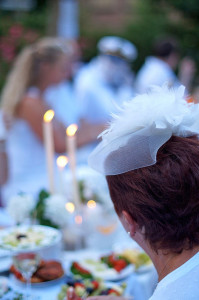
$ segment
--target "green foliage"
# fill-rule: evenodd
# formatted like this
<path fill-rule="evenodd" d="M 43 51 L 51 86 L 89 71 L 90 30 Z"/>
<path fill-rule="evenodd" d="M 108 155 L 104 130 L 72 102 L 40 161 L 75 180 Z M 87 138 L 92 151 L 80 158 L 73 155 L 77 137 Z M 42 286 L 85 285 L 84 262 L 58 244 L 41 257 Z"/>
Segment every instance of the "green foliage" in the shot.
<path fill-rule="evenodd" d="M 45 205 L 46 207 L 45 201 L 50 195 L 50 193 L 44 190 L 41 190 L 40 194 L 39 192 L 39 198 L 36 206 L 32 213 L 32 217 L 37 220 L 40 225 L 50 226 L 51 227 L 58 228 L 58 226 L 56 225 L 48 219 L 46 219 L 45 214 Z"/>
<path fill-rule="evenodd" d="M 168 6 L 169 5 L 173 8 L 174 8 L 180 11 L 184 14 L 185 17 L 198 18 L 199 16 L 199 1 L 197 0 L 191 0 L 187 1 L 181 0 L 161 0 L 163 1 L 157 0 L 151 0 L 151 2 L 153 2 L 157 5 L 159 5 L 161 3 Z"/>
<path fill-rule="evenodd" d="M 97 195 L 94 193 L 92 193 L 92 199 L 88 199 L 85 195 L 85 191 L 84 193 L 85 188 L 85 184 L 84 180 L 79 180 L 78 183 L 80 198 L 82 204 L 86 204 L 89 200 L 93 200 L 99 203 L 101 203 L 102 202 L 98 196 L 99 195 Z"/>
<path fill-rule="evenodd" d="M 5 83 L 7 76 L 13 65 L 13 63 L 16 57 L 25 46 L 30 44 L 36 41 L 41 36 L 45 35 L 47 14 L 45 9 L 38 11 L 33 11 L 24 13 L 14 12 L 10 12 L 0 11 L 0 91 Z"/>
<path fill-rule="evenodd" d="M 199 0 L 193 0 L 186 1 L 182 0 L 148 0 L 136 1 L 132 0 L 133 5 L 132 8 L 132 18 L 127 22 L 125 27 L 121 30 L 119 35 L 133 42 L 136 46 L 138 50 L 138 57 L 133 64 L 133 68 L 136 72 L 140 68 L 144 61 L 145 57 L 152 54 L 152 46 L 155 39 L 161 37 L 168 36 L 172 36 L 179 41 L 182 57 L 187 55 L 193 58 L 199 67 L 199 32 L 198 28 L 199 18 Z M 82 34 L 87 42 L 88 41 L 84 50 L 84 55 L 87 60 L 96 54 L 96 43 L 104 35 L 114 34 L 108 27 L 105 29 L 92 32 L 92 26 L 82 24 Z"/>

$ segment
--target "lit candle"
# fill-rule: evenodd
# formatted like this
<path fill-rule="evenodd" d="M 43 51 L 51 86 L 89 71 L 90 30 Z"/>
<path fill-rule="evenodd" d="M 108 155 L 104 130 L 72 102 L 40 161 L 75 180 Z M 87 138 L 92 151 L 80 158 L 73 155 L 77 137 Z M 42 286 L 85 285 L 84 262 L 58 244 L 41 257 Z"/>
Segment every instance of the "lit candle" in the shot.
<path fill-rule="evenodd" d="M 59 185 L 61 194 L 64 194 L 64 186 L 63 173 L 64 169 L 68 162 L 68 158 L 66 156 L 62 155 L 58 157 L 57 160 L 56 160 L 59 172 Z"/>
<path fill-rule="evenodd" d="M 66 210 L 70 213 L 72 214 L 75 210 L 75 207 L 73 203 L 71 202 L 67 202 L 65 206 Z"/>
<path fill-rule="evenodd" d="M 72 124 L 66 129 L 67 141 L 67 148 L 69 159 L 69 164 L 72 176 L 73 190 L 73 196 L 76 209 L 79 209 L 80 207 L 80 198 L 78 184 L 76 176 L 76 138 L 75 134 L 78 128 L 76 124 Z"/>
<path fill-rule="evenodd" d="M 49 189 L 50 193 L 53 193 L 54 191 L 54 150 L 53 133 L 52 122 L 51 122 L 54 116 L 54 112 L 53 110 L 49 110 L 44 114 L 43 121 L 43 129 L 44 143 L 46 154 L 47 170 L 49 185 Z"/>

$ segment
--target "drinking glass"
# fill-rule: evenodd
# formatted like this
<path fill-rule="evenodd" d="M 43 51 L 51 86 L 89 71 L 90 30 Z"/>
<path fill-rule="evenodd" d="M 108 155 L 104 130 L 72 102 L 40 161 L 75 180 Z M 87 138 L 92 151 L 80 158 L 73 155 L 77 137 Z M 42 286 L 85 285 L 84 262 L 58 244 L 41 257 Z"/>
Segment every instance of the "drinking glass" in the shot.
<path fill-rule="evenodd" d="M 31 296 L 31 278 L 33 274 L 36 270 L 38 266 L 40 261 L 40 257 L 38 254 L 34 253 L 20 253 L 22 254 L 17 254 L 13 256 L 13 263 L 16 268 L 22 275 L 26 281 L 26 295 L 27 299 L 33 299 Z"/>

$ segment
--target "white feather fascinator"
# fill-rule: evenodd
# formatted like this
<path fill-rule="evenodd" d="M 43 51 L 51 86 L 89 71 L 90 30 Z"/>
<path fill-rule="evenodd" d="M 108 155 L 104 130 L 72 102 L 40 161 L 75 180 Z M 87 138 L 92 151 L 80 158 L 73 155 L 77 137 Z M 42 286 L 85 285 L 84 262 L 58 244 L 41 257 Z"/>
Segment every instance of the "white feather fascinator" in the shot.
<path fill-rule="evenodd" d="M 165 142 L 169 140 L 172 135 L 182 137 L 187 137 L 195 134 L 199 134 L 199 104 L 187 103 L 184 95 L 185 89 L 183 85 L 176 89 L 170 89 L 166 86 L 160 87 L 154 86 L 148 94 L 138 95 L 130 101 L 125 103 L 118 111 L 118 115 L 112 115 L 113 118 L 108 129 L 107 129 L 99 136 L 103 139 L 89 157 L 88 164 L 94 169 L 105 175 L 114 175 L 124 173 L 136 169 L 152 165 L 156 163 L 156 155 L 158 150 Z"/>

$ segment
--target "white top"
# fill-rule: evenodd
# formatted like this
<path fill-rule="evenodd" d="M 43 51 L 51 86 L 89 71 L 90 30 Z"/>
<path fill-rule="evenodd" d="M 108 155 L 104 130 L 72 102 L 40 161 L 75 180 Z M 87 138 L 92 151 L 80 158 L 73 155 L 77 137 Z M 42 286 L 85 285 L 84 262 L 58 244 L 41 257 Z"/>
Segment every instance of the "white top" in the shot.
<path fill-rule="evenodd" d="M 33 131 L 29 124 L 24 120 L 17 117 L 14 121 L 13 125 L 7 133 L 7 148 L 9 167 L 9 179 L 2 189 L 2 195 L 4 206 L 7 203 L 10 197 L 20 192 L 32 193 L 36 200 L 40 190 L 44 188 L 48 188 L 48 183 L 46 163 L 46 156 L 43 144 Z M 74 98 L 73 98 L 70 85 L 65 84 L 61 84 L 48 90 L 49 94 L 44 96 L 44 101 L 53 108 L 58 119 L 63 122 L 67 126 L 71 123 L 78 122 L 78 116 L 75 109 L 75 105 L 73 105 Z M 27 92 L 30 97 L 37 98 L 41 95 L 39 89 L 35 87 L 30 87 Z M 55 185 L 58 178 L 56 174 L 57 169 L 56 164 L 56 160 L 54 163 Z"/>
<path fill-rule="evenodd" d="M 11 128 L 7 131 L 7 149 L 9 168 L 9 179 L 7 183 L 3 186 L 2 191 L 2 195 L 4 206 L 11 196 L 15 195 L 20 192 L 32 193 L 36 196 L 39 190 L 47 186 L 46 161 L 45 150 L 42 143 L 33 131 L 28 123 L 24 120 L 19 118 L 15 118 Z M 33 87 L 28 90 L 28 94 L 33 98 L 39 98 L 39 90 Z"/>
<path fill-rule="evenodd" d="M 147 92 L 147 91 L 151 85 L 157 85 L 161 86 L 165 83 L 167 83 L 171 86 L 179 86 L 180 84 L 175 74 L 169 65 L 161 59 L 152 56 L 147 58 L 144 64 L 139 71 L 136 77 L 135 86 L 136 90 L 138 93 L 142 93 Z"/>
<path fill-rule="evenodd" d="M 44 98 L 46 103 L 54 110 L 56 114 L 56 118 L 63 123 L 66 127 L 71 124 L 74 123 L 78 123 L 79 121 L 79 113 L 76 98 L 73 87 L 71 83 L 67 81 L 65 81 L 58 84 L 50 87 L 45 91 Z"/>
<path fill-rule="evenodd" d="M 152 297 L 148 300 L 199 300 L 199 252 L 177 269 L 170 273 L 159 282 Z"/>
<path fill-rule="evenodd" d="M 117 74 L 118 69 L 116 64 L 112 63 L 108 59 L 107 57 L 102 56 L 98 56 L 92 60 L 86 66 L 82 67 L 78 74 L 75 82 L 75 86 L 76 90 L 78 103 L 80 110 L 80 117 L 83 118 L 92 123 L 99 123 L 106 122 L 110 120 L 110 114 L 115 111 L 115 104 L 121 104 L 123 101 L 128 100 L 134 95 L 134 91 L 132 87 L 132 83 L 131 79 L 132 75 L 128 73 L 128 68 L 123 71 L 121 66 L 121 73 Z M 114 81 L 118 80 L 118 84 L 116 88 L 109 82 L 112 80 L 113 76 L 115 77 Z M 120 79 L 117 75 L 119 76 L 123 72 L 121 80 Z M 109 76 L 110 81 L 108 79 Z"/>

